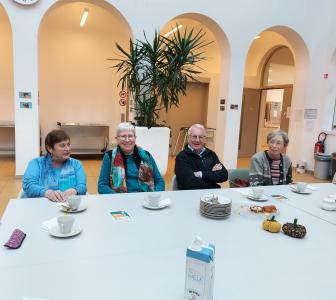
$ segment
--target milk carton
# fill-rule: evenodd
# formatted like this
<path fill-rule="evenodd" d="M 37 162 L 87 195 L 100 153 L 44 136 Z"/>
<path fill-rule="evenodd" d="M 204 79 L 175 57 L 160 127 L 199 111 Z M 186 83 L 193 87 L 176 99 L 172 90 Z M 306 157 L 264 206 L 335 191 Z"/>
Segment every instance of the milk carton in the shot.
<path fill-rule="evenodd" d="M 204 242 L 197 236 L 191 246 L 187 248 L 186 257 L 186 264 L 185 287 L 185 300 L 212 300 L 213 298 L 214 272 L 215 270 L 215 265 L 214 261 L 215 255 L 215 246 Z"/>

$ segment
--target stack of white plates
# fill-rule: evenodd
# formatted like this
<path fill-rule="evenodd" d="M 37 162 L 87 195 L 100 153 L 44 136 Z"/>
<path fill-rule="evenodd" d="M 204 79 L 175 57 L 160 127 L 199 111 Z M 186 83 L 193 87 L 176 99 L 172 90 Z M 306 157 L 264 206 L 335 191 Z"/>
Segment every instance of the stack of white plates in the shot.
<path fill-rule="evenodd" d="M 232 203 L 231 199 L 230 199 L 226 197 L 213 194 L 209 194 L 211 195 L 206 195 L 201 197 L 200 204 L 200 212 L 203 216 L 214 219 L 220 219 L 227 218 L 231 213 L 231 209 Z"/>

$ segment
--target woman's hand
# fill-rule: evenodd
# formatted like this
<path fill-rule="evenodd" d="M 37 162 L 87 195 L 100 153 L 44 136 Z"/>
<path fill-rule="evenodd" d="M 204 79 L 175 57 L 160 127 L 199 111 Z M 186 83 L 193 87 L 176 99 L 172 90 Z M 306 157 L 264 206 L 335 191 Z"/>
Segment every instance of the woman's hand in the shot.
<path fill-rule="evenodd" d="M 69 189 L 65 191 L 61 194 L 64 194 L 62 195 L 65 201 L 69 197 L 77 194 L 77 190 L 73 188 L 69 188 Z"/>
<path fill-rule="evenodd" d="M 63 197 L 63 192 L 62 192 L 59 190 L 48 190 L 46 191 L 44 196 L 50 200 L 56 202 L 64 202 L 65 200 L 64 195 Z"/>

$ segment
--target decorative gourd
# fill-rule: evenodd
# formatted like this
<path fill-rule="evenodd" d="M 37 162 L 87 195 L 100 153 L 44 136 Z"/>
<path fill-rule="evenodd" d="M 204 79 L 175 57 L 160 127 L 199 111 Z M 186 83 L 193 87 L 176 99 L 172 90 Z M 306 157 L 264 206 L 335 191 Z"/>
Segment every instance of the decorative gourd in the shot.
<path fill-rule="evenodd" d="M 283 232 L 287 235 L 291 237 L 298 238 L 303 238 L 306 234 L 306 230 L 305 226 L 297 224 L 297 220 L 295 217 L 294 222 L 295 223 L 285 223 L 282 227 Z"/>
<path fill-rule="evenodd" d="M 272 218 L 263 221 L 262 226 L 263 229 L 272 233 L 278 233 L 281 229 L 281 224 L 277 221 L 276 221 L 274 216 L 272 216 Z"/>

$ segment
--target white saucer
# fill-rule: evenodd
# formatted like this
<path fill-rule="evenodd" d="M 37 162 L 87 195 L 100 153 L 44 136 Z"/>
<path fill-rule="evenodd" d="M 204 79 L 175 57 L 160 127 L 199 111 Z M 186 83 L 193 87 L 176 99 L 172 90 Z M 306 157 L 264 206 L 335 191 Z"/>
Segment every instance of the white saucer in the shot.
<path fill-rule="evenodd" d="M 290 189 L 294 192 L 300 194 L 311 194 L 312 192 L 313 191 L 307 188 L 306 189 L 305 191 L 301 192 L 299 192 L 295 186 L 290 186 Z"/>
<path fill-rule="evenodd" d="M 248 199 L 259 202 L 263 202 L 268 200 L 269 198 L 265 195 L 260 196 L 262 197 L 256 198 L 252 195 L 252 194 L 248 194 L 247 197 Z"/>
<path fill-rule="evenodd" d="M 170 198 L 167 198 L 163 199 L 160 201 L 158 206 L 151 206 L 149 203 L 148 199 L 146 197 L 142 202 L 143 207 L 154 210 L 162 209 L 169 206 L 171 203 L 171 202 Z"/>
<path fill-rule="evenodd" d="M 60 210 L 64 212 L 71 213 L 77 213 L 85 210 L 89 207 L 88 206 L 87 204 L 80 204 L 80 205 L 77 210 L 71 210 L 69 207 L 69 209 L 62 205 L 60 205 Z"/>
<path fill-rule="evenodd" d="M 49 234 L 55 237 L 65 238 L 67 237 L 71 237 L 79 234 L 82 230 L 82 228 L 80 226 L 76 225 L 74 225 L 70 233 L 64 234 L 59 231 L 59 229 L 58 225 L 53 227 L 49 230 Z"/>
<path fill-rule="evenodd" d="M 320 208 L 326 211 L 335 211 L 336 209 L 332 208 L 334 209 L 331 209 L 327 208 L 322 206 L 324 205 L 321 205 Z"/>

